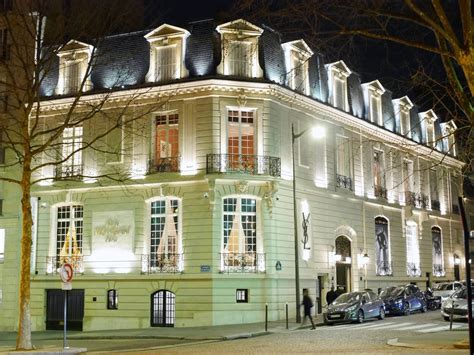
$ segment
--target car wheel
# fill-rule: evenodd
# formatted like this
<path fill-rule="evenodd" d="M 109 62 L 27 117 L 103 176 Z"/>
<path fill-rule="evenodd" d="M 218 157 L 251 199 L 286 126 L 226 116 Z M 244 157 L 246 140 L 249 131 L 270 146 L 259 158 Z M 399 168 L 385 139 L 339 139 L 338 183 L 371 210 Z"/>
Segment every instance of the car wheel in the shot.
<path fill-rule="evenodd" d="M 444 320 L 446 321 L 450 321 L 450 317 L 446 316 L 443 316 Z"/>
<path fill-rule="evenodd" d="M 379 318 L 381 320 L 383 320 L 385 317 L 385 311 L 383 307 L 380 308 L 378 319 Z"/>
<path fill-rule="evenodd" d="M 423 313 L 427 312 L 427 306 L 425 303 L 423 306 L 422 304 L 421 312 Z"/>
<path fill-rule="evenodd" d="M 403 311 L 403 315 L 408 316 L 410 314 L 410 310 L 409 303 L 405 303 L 404 306 Z"/>
<path fill-rule="evenodd" d="M 357 323 L 361 323 L 360 324 L 364 322 L 364 312 L 361 310 L 358 311 L 357 319 Z"/>

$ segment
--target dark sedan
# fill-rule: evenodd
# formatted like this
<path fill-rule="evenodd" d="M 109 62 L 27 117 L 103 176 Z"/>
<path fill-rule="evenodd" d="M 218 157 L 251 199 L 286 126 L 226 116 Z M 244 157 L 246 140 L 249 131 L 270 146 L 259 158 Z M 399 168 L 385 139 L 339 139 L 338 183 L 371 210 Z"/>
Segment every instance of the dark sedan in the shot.
<path fill-rule="evenodd" d="M 334 300 L 332 304 L 328 306 L 328 310 L 324 315 L 324 320 L 326 324 L 332 324 L 340 322 L 355 322 L 362 323 L 365 319 L 377 317 L 382 320 L 385 316 L 385 311 L 383 302 L 378 295 L 371 291 L 365 291 L 361 292 L 355 292 L 342 294 Z"/>
<path fill-rule="evenodd" d="M 380 295 L 385 304 L 385 309 L 387 314 L 397 314 L 408 315 L 412 312 L 418 310 L 422 312 L 426 312 L 427 308 L 425 297 L 419 288 L 415 285 L 410 284 L 405 286 L 401 286 L 389 287 L 383 290 Z"/>

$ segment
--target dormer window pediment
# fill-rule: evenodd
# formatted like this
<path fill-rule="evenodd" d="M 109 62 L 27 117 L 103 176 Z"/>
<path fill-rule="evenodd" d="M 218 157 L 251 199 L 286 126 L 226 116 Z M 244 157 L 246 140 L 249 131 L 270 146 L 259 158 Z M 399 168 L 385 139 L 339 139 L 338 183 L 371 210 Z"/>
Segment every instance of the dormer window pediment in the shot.
<path fill-rule="evenodd" d="M 407 138 L 411 138 L 411 132 L 410 111 L 414 105 L 407 95 L 400 98 L 392 100 L 394 106 L 394 110 L 395 114 L 398 119 L 400 127 L 400 133 Z"/>
<path fill-rule="evenodd" d="M 217 26 L 216 30 L 221 36 L 221 43 L 222 59 L 217 68 L 217 74 L 254 78 L 259 78 L 263 76 L 263 71 L 258 61 L 258 44 L 259 38 L 264 30 L 242 19 L 233 21 Z"/>
<path fill-rule="evenodd" d="M 94 46 L 75 40 L 69 40 L 57 53 L 59 60 L 59 75 L 58 84 L 56 88 L 56 94 L 62 95 L 75 93 L 80 90 L 84 92 L 92 89 L 92 83 L 90 79 L 90 64 L 94 50 Z"/>
<path fill-rule="evenodd" d="M 143 37 L 150 43 L 150 66 L 146 77 L 146 81 L 151 82 L 157 82 L 183 78 L 187 76 L 188 72 L 184 64 L 186 45 L 186 38 L 191 34 L 185 29 L 166 24 L 163 24 Z"/>
<path fill-rule="evenodd" d="M 436 147 L 436 138 L 434 126 L 434 122 L 438 119 L 437 115 L 435 114 L 433 110 L 429 110 L 418 114 L 424 123 L 426 138 L 426 144 L 432 147 Z"/>
<path fill-rule="evenodd" d="M 443 139 L 445 142 L 446 149 L 448 153 L 453 154 L 451 155 L 456 156 L 457 152 L 456 151 L 456 144 L 455 133 L 458 129 L 456 123 L 455 125 L 454 119 L 450 121 L 444 123 L 440 123 L 440 126 L 442 131 Z"/>
<path fill-rule="evenodd" d="M 299 40 L 290 42 L 282 44 L 285 55 L 285 60 L 288 79 L 288 85 L 294 90 L 307 94 L 309 93 L 309 69 L 308 61 L 314 53 L 306 43 L 304 40 Z"/>

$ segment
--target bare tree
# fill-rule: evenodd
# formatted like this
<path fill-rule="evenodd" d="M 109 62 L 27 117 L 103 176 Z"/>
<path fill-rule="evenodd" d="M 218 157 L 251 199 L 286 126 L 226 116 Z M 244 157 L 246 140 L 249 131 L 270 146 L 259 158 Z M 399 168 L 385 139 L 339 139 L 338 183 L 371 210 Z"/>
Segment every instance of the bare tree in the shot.
<path fill-rule="evenodd" d="M 392 75 L 398 75 L 392 70 L 395 66 L 399 74 L 404 71 L 410 75 L 400 75 L 408 79 L 402 82 L 397 78 L 391 80 L 392 89 L 397 83 L 412 95 L 416 95 L 415 102 L 427 106 L 434 107 L 435 111 L 455 120 L 458 128 L 456 135 L 463 149 L 459 151 L 462 159 L 467 162 L 467 169 L 472 169 L 472 153 L 474 118 L 474 55 L 471 4 L 470 0 L 448 1 L 442 2 L 438 0 L 425 1 L 403 0 L 396 1 L 370 0 L 357 1 L 337 0 L 320 1 L 292 0 L 267 1 L 255 0 L 238 1 L 228 16 L 240 15 L 254 21 L 263 21 L 273 26 L 289 38 L 302 37 L 313 47 L 325 54 L 330 60 L 342 58 L 352 64 L 359 62 L 358 68 L 364 67 L 363 60 L 378 68 L 387 51 L 392 53 L 385 62 L 384 70 L 391 71 Z M 365 65 L 368 75 L 377 77 L 376 73 Z"/>
<path fill-rule="evenodd" d="M 3 105 L 0 120 L 1 148 L 4 154 L 4 163 L 8 174 L 0 178 L 4 181 L 17 186 L 21 192 L 21 248 L 19 296 L 19 321 L 16 348 L 26 350 L 33 349 L 31 337 L 30 294 L 30 268 L 32 237 L 32 227 L 31 192 L 34 185 L 54 179 L 60 180 L 107 179 L 122 182 L 129 178 L 129 174 L 118 169 L 99 174 L 74 168 L 74 158 L 83 152 L 93 151 L 111 155 L 117 154 L 116 143 L 108 143 L 107 137 L 121 129 L 127 135 L 141 134 L 136 123 L 153 111 L 157 110 L 166 100 L 159 102 L 144 101 L 143 94 L 152 89 L 140 88 L 125 90 L 113 90 L 122 87 L 132 73 L 127 69 L 120 70 L 110 86 L 110 90 L 95 91 L 93 96 L 85 93 L 90 87 L 90 76 L 96 65 L 106 65 L 107 57 L 98 50 L 111 31 L 116 32 L 124 24 L 135 24 L 129 19 L 135 15 L 137 1 L 120 2 L 120 6 L 112 2 L 90 2 L 94 9 L 94 17 L 89 11 L 92 7 L 78 6 L 66 11 L 57 7 L 60 2 L 48 1 L 24 1 L 11 3 L 5 0 L 6 7 L 0 16 L 3 33 L 1 44 L 0 83 L 1 90 L 0 95 Z M 48 102 L 42 100 L 42 88 L 52 73 L 65 69 L 58 56 L 67 45 L 74 47 L 79 42 L 69 42 L 72 39 L 93 43 L 89 48 L 83 72 L 71 84 L 74 90 L 56 92 L 57 98 L 63 97 L 66 104 L 52 116 L 44 116 L 44 109 Z M 78 144 L 65 141 L 64 137 L 75 130 L 87 126 L 89 131 Z M 136 103 L 145 103 L 137 109 Z M 48 21 L 53 22 L 52 26 L 48 27 Z M 122 100 L 117 104 L 117 97 Z"/>

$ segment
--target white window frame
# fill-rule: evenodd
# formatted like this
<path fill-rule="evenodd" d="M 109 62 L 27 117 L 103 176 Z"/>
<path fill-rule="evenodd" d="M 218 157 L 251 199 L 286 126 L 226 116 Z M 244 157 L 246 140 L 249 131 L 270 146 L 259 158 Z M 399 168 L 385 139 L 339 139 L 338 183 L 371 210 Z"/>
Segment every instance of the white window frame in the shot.
<path fill-rule="evenodd" d="M 404 158 L 402 161 L 403 167 L 402 165 L 403 179 L 403 191 L 406 192 L 415 192 L 415 183 L 414 166 L 414 162 L 413 160 Z M 408 190 L 405 189 L 408 187 Z"/>
<path fill-rule="evenodd" d="M 431 234 L 432 250 L 432 264 L 433 268 L 432 272 L 434 277 L 441 277 L 445 276 L 444 254 L 443 232 L 441 228 L 439 226 L 435 225 L 436 226 L 432 226 L 430 230 Z M 434 269 L 435 263 L 435 250 L 433 240 L 433 231 L 435 228 L 439 230 L 440 240 L 441 256 L 440 261 L 441 269 L 438 273 L 438 271 Z"/>
<path fill-rule="evenodd" d="M 382 102 L 381 97 L 381 96 L 372 91 L 371 91 L 369 103 L 370 111 L 369 109 L 370 114 L 370 118 L 371 122 L 377 123 L 378 125 L 383 126 Z"/>
<path fill-rule="evenodd" d="M 349 111 L 348 94 L 347 79 L 352 73 L 342 60 L 337 62 L 324 65 L 328 72 L 329 79 L 330 101 L 333 106 L 347 112 Z M 337 85 L 341 85 L 341 91 L 343 97 L 339 97 L 337 88 Z"/>
<path fill-rule="evenodd" d="M 341 134 L 337 134 L 336 137 L 336 174 L 348 177 L 352 179 L 352 154 L 351 149 L 350 138 Z M 344 158 L 342 163 L 340 155 L 341 151 L 341 146 L 339 142 L 343 141 L 343 152 Z M 343 171 L 339 170 L 342 169 Z"/>
<path fill-rule="evenodd" d="M 158 46 L 154 47 L 155 52 L 155 81 L 159 82 L 162 81 L 167 81 L 180 78 L 180 64 L 178 60 L 177 45 L 175 44 L 173 45 L 168 45 Z M 164 57 L 167 51 L 171 56 L 171 63 L 167 63 L 168 58 Z"/>
<path fill-rule="evenodd" d="M 385 158 L 385 153 L 382 149 L 374 148 L 373 151 L 372 167 L 373 175 L 373 181 L 374 187 L 378 186 L 379 187 L 386 188 L 387 184 L 385 170 L 386 165 Z M 379 162 L 378 160 L 379 165 L 380 177 L 379 175 L 380 180 L 381 180 L 379 184 L 376 183 L 376 177 L 374 173 L 375 169 L 375 164 L 376 162 L 375 155 L 379 155 Z"/>
<path fill-rule="evenodd" d="M 125 136 L 124 123 L 124 118 L 123 116 L 119 118 L 120 120 L 119 126 L 110 131 L 106 136 L 107 149 L 106 156 L 106 164 L 119 164 L 123 163 L 124 153 L 124 140 Z M 117 145 L 117 142 L 110 142 L 113 136 L 112 134 L 115 130 L 119 130 L 120 141 Z M 113 156 L 117 156 L 119 160 L 111 160 L 110 157 Z M 119 152 L 113 152 L 111 148 L 116 146 L 118 151 Z"/>
<path fill-rule="evenodd" d="M 158 147 L 156 147 L 156 141 L 159 130 L 164 130 L 166 133 L 166 140 L 165 144 L 168 144 L 167 152 L 166 156 L 159 157 L 164 158 L 176 158 L 180 156 L 181 149 L 180 138 L 181 124 L 181 119 L 178 111 L 166 111 L 168 112 L 156 113 L 153 116 L 153 139 L 152 146 L 153 158 L 157 159 L 157 153 Z M 172 129 L 177 129 L 178 131 L 177 143 L 178 147 L 177 149 L 177 153 L 174 157 L 169 150 L 169 131 Z M 160 117 L 166 117 L 166 123 L 158 126 L 161 128 L 157 128 L 156 120 Z M 177 116 L 177 123 L 170 123 L 170 116 Z"/>
<path fill-rule="evenodd" d="M 66 127 L 63 132 L 62 143 L 61 150 L 62 148 L 62 159 L 67 159 L 61 163 L 61 177 L 67 177 L 81 175 L 83 168 L 82 150 L 83 140 L 83 126 L 76 126 L 74 127 Z"/>
<path fill-rule="evenodd" d="M 376 275 L 379 276 L 388 276 L 392 275 L 393 270 L 392 267 L 391 246 L 390 224 L 390 220 L 385 216 L 383 215 L 378 215 L 374 217 L 374 221 L 375 231 L 376 232 L 377 219 L 383 219 L 386 221 L 387 227 L 387 257 L 390 270 L 389 272 L 384 274 L 379 270 L 377 261 L 377 255 L 375 255 L 375 263 Z M 377 239 L 377 235 L 376 233 L 376 237 Z"/>

